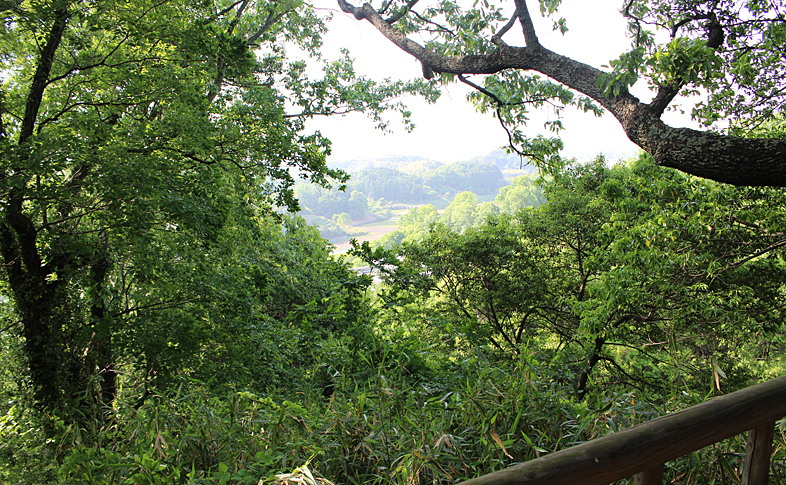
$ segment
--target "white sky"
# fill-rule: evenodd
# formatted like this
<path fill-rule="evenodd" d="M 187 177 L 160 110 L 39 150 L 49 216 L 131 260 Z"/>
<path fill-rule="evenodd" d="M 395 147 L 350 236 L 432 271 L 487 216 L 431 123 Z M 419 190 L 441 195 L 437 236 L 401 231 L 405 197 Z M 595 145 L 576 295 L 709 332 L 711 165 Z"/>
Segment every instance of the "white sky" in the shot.
<path fill-rule="evenodd" d="M 467 160 L 507 145 L 507 136 L 497 120 L 489 114 L 478 114 L 465 98 L 467 91 L 466 86 L 455 84 L 443 90 L 443 95 L 434 106 L 417 99 L 406 99 L 417 128 L 409 134 L 392 114 L 394 134 L 385 134 L 374 128 L 374 122 L 360 114 L 322 119 L 309 123 L 308 128 L 319 130 L 333 142 L 333 153 L 329 160 L 339 161 L 389 155 L 414 155 L 445 162 Z M 545 20 L 537 27 L 541 43 L 548 48 L 598 68 L 619 56 L 630 44 L 626 36 L 626 22 L 618 11 L 621 0 L 564 0 L 560 12 L 567 20 L 569 30 L 564 36 L 551 30 L 551 20 Z M 388 77 L 395 79 L 410 79 L 422 76 L 420 64 L 388 41 L 366 21 L 360 22 L 338 10 L 336 0 L 316 0 L 314 6 L 336 11 L 323 50 L 328 59 L 338 59 L 340 48 L 347 47 L 355 60 L 357 73 L 379 80 Z M 619 124 L 609 113 L 600 118 L 574 110 L 565 110 L 564 124 L 566 128 L 561 134 L 566 147 L 562 155 L 588 158 L 604 151 L 611 159 L 634 155 L 639 149 L 626 138 Z M 532 118 L 526 130 L 528 134 L 551 136 L 543 127 L 543 121 L 554 115 L 545 111 Z M 690 126 L 690 117 L 666 113 L 663 120 L 674 126 Z M 651 98 L 641 80 L 634 88 L 633 92 L 644 100 Z M 514 28 L 504 37 L 508 43 L 515 44 Z M 536 2 L 529 0 L 531 10 L 537 12 Z M 356 0 L 358 6 L 364 0 Z"/>

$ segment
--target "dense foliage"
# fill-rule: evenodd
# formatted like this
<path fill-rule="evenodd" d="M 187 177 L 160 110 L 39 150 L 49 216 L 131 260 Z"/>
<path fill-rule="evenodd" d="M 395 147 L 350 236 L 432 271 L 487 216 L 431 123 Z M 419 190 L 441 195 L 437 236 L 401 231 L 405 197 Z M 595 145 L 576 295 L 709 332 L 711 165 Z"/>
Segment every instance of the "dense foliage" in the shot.
<path fill-rule="evenodd" d="M 388 252 L 365 245 L 364 257 L 386 275 L 392 285 L 388 298 L 418 301 L 422 312 L 440 316 L 430 321 L 441 336 L 463 335 L 462 346 L 490 345 L 503 353 L 521 354 L 523 348 L 554 348 L 553 359 L 572 371 L 565 377 L 579 396 L 585 393 L 591 379 L 604 388 L 609 382 L 666 394 L 683 385 L 693 389 L 715 378 L 717 391 L 721 387 L 718 375 L 727 375 L 733 388 L 746 383 L 749 370 L 738 366 L 741 348 L 757 353 L 781 340 L 782 292 L 786 270 L 779 250 L 783 232 L 778 214 L 784 207 L 781 191 L 730 187 L 696 180 L 655 168 L 645 156 L 631 168 L 620 166 L 608 169 L 601 158 L 593 164 L 568 168 L 543 184 L 548 203 L 510 216 L 491 217 L 478 227 L 458 228 L 446 223 L 434 225 L 422 241 L 405 242 L 400 249 Z"/>
<path fill-rule="evenodd" d="M 317 232 L 297 218 L 278 215 L 275 208 L 298 209 L 292 188 L 297 177 L 325 186 L 346 182 L 346 174 L 325 166 L 331 144 L 319 134 L 305 133 L 303 124 L 311 117 L 361 109 L 384 125 L 383 112 L 394 108 L 409 116 L 395 98 L 406 92 L 433 96 L 433 90 L 421 82 L 380 84 L 355 75 L 349 58 L 324 62 L 319 51 L 326 22 L 310 6 L 297 2 L 90 2 L 56 1 L 3 3 L 0 52 L 4 63 L 0 101 L 0 248 L 2 271 L 3 422 L 3 479 L 50 482 L 66 451 L 56 442 L 66 431 L 103 427 L 123 390 L 130 409 L 138 409 L 185 377 L 209 381 L 214 388 L 263 392 L 287 383 L 296 387 L 305 379 L 296 368 L 326 360 L 312 339 L 341 341 L 357 355 L 367 338 L 362 327 L 367 318 L 364 290 L 368 282 L 329 257 L 329 250 Z M 306 74 L 307 63 L 321 63 L 323 76 L 314 80 Z M 97 436 L 86 430 L 87 444 Z M 301 59 L 286 53 L 296 49 Z"/>
<path fill-rule="evenodd" d="M 355 75 L 348 57 L 324 64 L 319 48 L 325 23 L 311 6 L 297 1 L 55 1 L 1 3 L 0 56 L 4 60 L 0 112 L 0 484 L 10 483 L 348 483 L 445 484 L 485 473 L 624 428 L 783 372 L 786 193 L 781 189 L 727 186 L 663 170 L 649 156 L 611 167 L 602 158 L 588 165 L 557 165 L 542 179 L 522 175 L 505 188 L 498 166 L 462 163 L 402 175 L 388 171 L 391 187 L 379 186 L 380 169 L 363 171 L 345 193 L 346 173 L 326 167 L 329 141 L 303 130 L 308 117 L 362 109 L 383 126 L 385 110 L 407 111 L 394 99 L 403 93 L 436 94 L 425 82 L 379 84 Z M 383 281 L 356 274 L 296 211 L 299 201 L 330 206 L 337 227 L 388 207 L 378 196 L 407 189 L 406 196 L 441 196 L 452 201 L 441 214 L 432 204 L 410 209 L 385 247 L 356 247 Z M 744 445 L 739 436 L 667 465 L 672 482 L 712 484 L 736 481 Z M 786 450 L 783 426 L 777 428 L 772 479 L 781 484 Z M 783 137 L 782 123 L 773 122 L 745 135 Z M 322 62 L 323 78 L 310 79 L 307 63 Z M 666 10 L 633 13 L 660 22 Z M 319 188 L 294 187 L 298 176 L 316 182 Z"/>
<path fill-rule="evenodd" d="M 364 109 L 374 117 L 397 104 L 388 101 L 404 92 L 432 93 L 421 82 L 379 84 L 355 76 L 348 58 L 323 64 L 323 78 L 312 81 L 305 73 L 306 61 L 286 57 L 286 47 L 298 47 L 306 59 L 318 61 L 324 22 L 310 7 L 299 3 L 249 2 L 167 2 L 151 6 L 143 2 L 58 2 L 4 7 L 2 56 L 6 60 L 0 130 L 2 145 L 0 248 L 4 263 L 4 283 L 20 321 L 11 329 L 24 337 L 24 350 L 36 401 L 46 409 L 89 406 L 94 399 L 89 390 L 98 371 L 102 403 L 111 404 L 117 389 L 117 361 L 133 360 L 149 374 L 166 375 L 184 363 L 169 363 L 166 356 L 175 347 L 195 356 L 202 342 L 224 325 L 251 326 L 268 294 L 269 275 L 257 242 L 270 230 L 266 219 L 275 206 L 297 209 L 292 187 L 296 175 L 325 186 L 346 181 L 346 174 L 325 166 L 330 143 L 318 134 L 303 133 L 305 119 L 342 110 Z"/>
<path fill-rule="evenodd" d="M 2 391 L 11 400 L 1 426 L 7 482 L 58 480 L 65 483 L 240 483 L 313 479 L 344 483 L 446 483 L 487 472 L 605 434 L 781 373 L 784 342 L 781 316 L 784 269 L 781 238 L 782 191 L 724 186 L 662 171 L 644 157 L 629 166 L 608 167 L 602 162 L 568 168 L 542 183 L 548 201 L 540 207 L 489 217 L 483 224 L 458 230 L 436 222 L 420 242 L 407 242 L 396 252 L 361 250 L 384 271 L 388 284 L 378 287 L 373 303 L 362 293 L 367 283 L 327 257 L 326 245 L 301 221 L 288 219 L 283 229 L 272 222 L 260 235 L 256 278 L 266 280 L 257 318 L 251 326 L 227 320 L 197 347 L 166 352 L 181 365 L 164 387 L 128 372 L 107 414 L 83 422 L 56 422 L 56 450 L 49 450 L 33 432 L 40 417 L 24 403 L 11 378 Z M 671 481 L 697 483 L 734 480 L 741 465 L 743 438 L 736 438 L 667 465 Z M 774 453 L 775 480 L 786 451 L 780 427 Z M 20 350 L 5 333 L 4 345 L 12 354 Z M 7 373 L 19 368 L 13 359 L 2 362 Z M 216 290 L 243 285 L 226 282 Z M 144 404 L 138 397 L 152 388 Z M 22 474 L 33 467 L 39 475 Z"/>

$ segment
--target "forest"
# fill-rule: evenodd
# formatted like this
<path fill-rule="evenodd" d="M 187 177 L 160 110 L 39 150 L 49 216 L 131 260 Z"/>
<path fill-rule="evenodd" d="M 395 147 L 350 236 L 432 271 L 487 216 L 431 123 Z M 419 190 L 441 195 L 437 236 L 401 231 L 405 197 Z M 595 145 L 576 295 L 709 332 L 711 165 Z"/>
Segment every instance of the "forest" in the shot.
<path fill-rule="evenodd" d="M 357 73 L 349 50 L 331 61 L 321 51 L 330 13 L 306 2 L 284 0 L 43 0 L 0 0 L 0 259 L 0 484 L 453 484 L 570 447 L 786 373 L 786 122 L 784 118 L 786 19 L 782 4 L 765 0 L 626 0 L 619 13 L 628 19 L 631 47 L 601 70 L 550 51 L 538 41 L 529 8 L 553 20 L 555 31 L 568 31 L 556 0 L 461 4 L 449 0 L 369 3 L 359 6 L 340 0 L 332 7 L 371 25 L 422 64 L 422 79 L 377 81 Z M 472 86 L 471 103 L 496 117 L 510 142 L 507 152 L 538 170 L 506 180 L 509 158 L 500 163 L 412 164 L 409 169 L 330 166 L 331 141 L 306 127 L 310 119 L 361 111 L 384 130 L 393 115 L 412 125 L 403 95 L 434 101 L 450 82 Z M 555 138 L 525 136 L 529 110 L 547 106 L 610 114 L 642 152 L 630 160 L 578 163 L 560 158 L 559 119 L 548 121 Z M 746 438 L 740 435 L 665 464 L 667 484 L 740 484 Z M 355 242 L 349 256 L 339 256 L 306 217 L 383 215 L 394 202 L 408 207 L 395 232 L 376 244 Z M 670 128 L 660 116 L 681 93 L 699 97 L 692 114 L 706 129 Z M 786 420 L 775 428 L 769 483 L 786 483 Z M 639 101 L 628 89 L 642 77 L 655 93 L 651 102 Z M 374 268 L 373 276 L 353 271 L 349 257 Z M 465 77 L 482 73 L 482 85 Z"/>
<path fill-rule="evenodd" d="M 407 209 L 424 205 L 436 205 L 442 209 L 454 202 L 460 193 L 469 192 L 478 196 L 495 197 L 510 183 L 510 179 L 533 172 L 532 167 L 522 170 L 520 159 L 514 169 L 510 167 L 509 158 L 502 153 L 492 153 L 480 160 L 476 159 L 447 164 L 415 157 L 384 157 L 380 160 L 360 160 L 334 164 L 347 172 L 350 177 L 346 187 L 321 188 L 302 180 L 295 184 L 294 192 L 300 206 L 300 214 L 310 223 L 315 224 L 325 238 L 332 240 L 354 236 L 354 231 L 346 231 L 355 222 L 382 221 L 391 219 L 391 210 Z"/>

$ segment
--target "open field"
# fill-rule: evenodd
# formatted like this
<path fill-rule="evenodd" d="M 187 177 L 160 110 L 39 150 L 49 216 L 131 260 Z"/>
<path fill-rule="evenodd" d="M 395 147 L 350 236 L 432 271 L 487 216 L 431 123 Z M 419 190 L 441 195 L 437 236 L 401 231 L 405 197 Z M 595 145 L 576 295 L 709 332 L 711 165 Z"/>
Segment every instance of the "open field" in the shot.
<path fill-rule="evenodd" d="M 397 227 L 399 217 L 395 215 L 389 219 L 372 222 L 366 224 L 353 226 L 356 229 L 360 229 L 366 231 L 374 227 Z"/>
<path fill-rule="evenodd" d="M 359 242 L 376 240 L 387 234 L 396 230 L 398 223 L 400 217 L 409 212 L 410 209 L 395 209 L 390 212 L 392 218 L 385 220 L 362 223 L 356 223 L 351 229 L 364 234 L 357 236 L 353 236 L 336 239 L 331 239 L 330 243 L 336 246 L 332 254 L 344 254 L 350 247 L 350 241 L 353 237 Z M 438 208 L 438 213 L 443 213 L 445 208 Z"/>
<path fill-rule="evenodd" d="M 384 235 L 394 231 L 397 227 L 397 220 L 390 219 L 385 221 L 379 221 L 363 225 L 356 226 L 354 227 L 367 233 L 363 235 L 354 237 L 360 242 L 367 241 L 372 241 L 378 239 Z M 346 252 L 350 247 L 350 238 L 343 238 L 329 241 L 336 246 L 336 247 L 332 254 L 341 254 Z"/>

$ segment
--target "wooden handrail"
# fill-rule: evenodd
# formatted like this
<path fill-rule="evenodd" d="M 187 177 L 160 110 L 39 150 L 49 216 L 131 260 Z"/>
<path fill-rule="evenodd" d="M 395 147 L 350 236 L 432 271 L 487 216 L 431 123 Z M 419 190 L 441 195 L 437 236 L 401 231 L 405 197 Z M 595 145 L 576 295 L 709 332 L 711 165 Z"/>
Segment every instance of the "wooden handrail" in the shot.
<path fill-rule="evenodd" d="M 462 485 L 496 485 L 509 484 L 554 485 L 605 485 L 637 474 L 637 484 L 663 483 L 663 463 L 750 430 L 743 485 L 757 485 L 766 483 L 769 466 L 770 449 L 775 422 L 786 415 L 786 375 L 739 391 L 715 398 L 687 409 L 532 460 L 483 476 L 463 482 Z"/>

